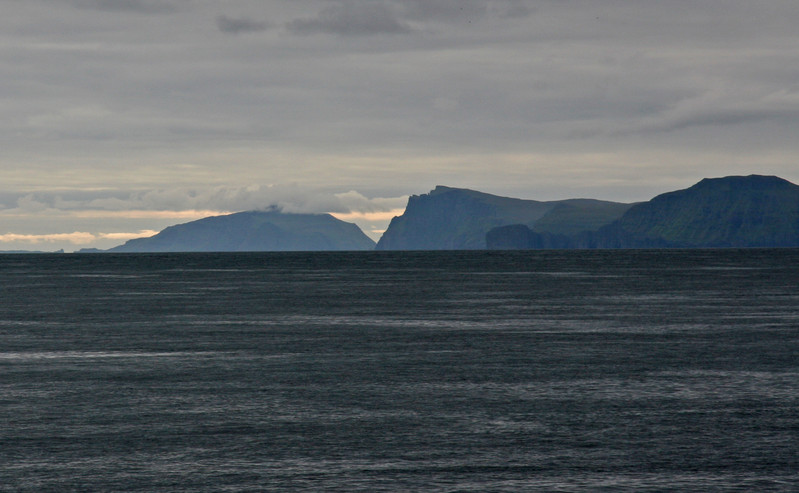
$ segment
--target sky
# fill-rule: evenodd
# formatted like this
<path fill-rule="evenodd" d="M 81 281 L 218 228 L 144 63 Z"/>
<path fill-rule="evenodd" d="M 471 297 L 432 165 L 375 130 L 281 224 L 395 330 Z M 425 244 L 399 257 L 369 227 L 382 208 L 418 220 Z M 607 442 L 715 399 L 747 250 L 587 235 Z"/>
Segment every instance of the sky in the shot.
<path fill-rule="evenodd" d="M 705 177 L 768 173 L 799 184 L 799 9 L 793 0 L 214 0 L 0 0 L 0 246 L 0 250 L 67 250 L 112 247 L 134 237 L 149 236 L 167 226 L 217 214 L 277 206 L 288 212 L 330 213 L 357 224 L 376 240 L 392 216 L 401 214 L 409 195 L 426 193 L 438 185 L 469 188 L 500 195 L 539 200 L 587 197 L 626 202 L 647 200 L 660 193 L 688 187 Z"/>

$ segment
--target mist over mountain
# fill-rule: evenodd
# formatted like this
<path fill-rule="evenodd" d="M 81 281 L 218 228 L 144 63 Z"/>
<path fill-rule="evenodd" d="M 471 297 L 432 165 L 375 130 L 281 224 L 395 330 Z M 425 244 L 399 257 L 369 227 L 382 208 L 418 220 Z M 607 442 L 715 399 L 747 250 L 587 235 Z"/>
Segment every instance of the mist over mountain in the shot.
<path fill-rule="evenodd" d="M 376 245 L 355 224 L 344 222 L 328 214 L 293 214 L 276 211 L 250 211 L 211 217 L 169 227 L 152 237 L 134 239 L 107 251 L 112 252 L 188 252 L 211 251 L 328 251 L 371 250 Z"/>
<path fill-rule="evenodd" d="M 649 201 L 633 205 L 618 219 L 597 229 L 562 235 L 547 234 L 520 224 L 492 229 L 486 234 L 487 247 L 493 249 L 562 248 L 652 248 L 671 247 L 675 248 L 722 247 L 799 247 L 799 186 L 774 176 L 751 175 L 706 179 L 687 189 L 662 194 Z"/>
<path fill-rule="evenodd" d="M 569 234 L 587 230 L 595 230 L 619 218 L 632 205 L 589 199 L 574 199 L 546 202 L 503 197 L 471 190 L 438 186 L 427 194 L 410 196 L 404 215 L 393 219 L 377 245 L 377 250 L 418 250 L 483 249 L 487 247 L 486 234 L 495 227 L 519 224 L 542 233 L 553 235 Z"/>

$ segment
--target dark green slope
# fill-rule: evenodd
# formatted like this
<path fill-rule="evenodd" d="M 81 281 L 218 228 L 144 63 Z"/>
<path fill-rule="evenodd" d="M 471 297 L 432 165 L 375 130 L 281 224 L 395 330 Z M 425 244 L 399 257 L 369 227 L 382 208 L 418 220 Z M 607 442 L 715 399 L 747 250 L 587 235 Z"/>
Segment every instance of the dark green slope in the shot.
<path fill-rule="evenodd" d="M 375 244 L 356 225 L 339 220 L 328 214 L 288 214 L 275 211 L 250 211 L 221 216 L 210 217 L 187 223 L 169 227 L 152 237 L 131 240 L 120 246 L 107 250 L 113 252 L 187 252 L 210 251 L 297 251 L 370 250 Z"/>
<path fill-rule="evenodd" d="M 587 231 L 595 231 L 601 227 L 621 217 L 633 204 L 610 202 L 591 199 L 569 199 L 557 203 L 551 210 L 532 225 L 532 230 L 539 233 L 548 233 L 556 235 L 571 235 Z"/>
<path fill-rule="evenodd" d="M 494 249 L 583 248 L 660 248 L 664 247 L 687 248 L 710 247 L 799 247 L 799 186 L 777 177 L 752 175 L 706 179 L 687 189 L 662 194 L 649 201 L 631 206 L 618 220 L 597 228 L 585 228 L 587 222 L 581 223 L 578 228 L 564 227 L 571 210 L 563 205 L 557 206 L 532 227 L 521 224 L 494 228 L 486 234 L 487 247 Z"/>
<path fill-rule="evenodd" d="M 496 227 L 514 224 L 536 227 L 542 221 L 541 231 L 557 234 L 590 228 L 595 229 L 620 217 L 629 205 L 584 199 L 544 202 L 503 197 L 470 190 L 439 186 L 427 194 L 410 197 L 404 215 L 394 218 L 377 245 L 378 250 L 435 250 L 486 249 L 486 233 Z"/>
<path fill-rule="evenodd" d="M 777 177 L 753 175 L 706 179 L 689 188 L 660 195 L 647 202 L 638 204 L 631 208 L 613 225 L 600 229 L 595 246 L 606 247 L 672 246 L 677 247 L 766 247 L 799 246 L 799 186 Z"/>

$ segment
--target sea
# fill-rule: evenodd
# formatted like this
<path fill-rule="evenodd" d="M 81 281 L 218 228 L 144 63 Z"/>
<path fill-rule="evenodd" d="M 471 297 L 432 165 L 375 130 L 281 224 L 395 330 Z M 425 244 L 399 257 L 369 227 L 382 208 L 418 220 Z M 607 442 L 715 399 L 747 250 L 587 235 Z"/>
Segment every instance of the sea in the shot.
<path fill-rule="evenodd" d="M 175 492 L 324 491 L 363 492 L 799 491 L 799 249 L 666 250 L 91 254 L 0 255 L 0 491 L 41 492 L 138 491 Z"/>

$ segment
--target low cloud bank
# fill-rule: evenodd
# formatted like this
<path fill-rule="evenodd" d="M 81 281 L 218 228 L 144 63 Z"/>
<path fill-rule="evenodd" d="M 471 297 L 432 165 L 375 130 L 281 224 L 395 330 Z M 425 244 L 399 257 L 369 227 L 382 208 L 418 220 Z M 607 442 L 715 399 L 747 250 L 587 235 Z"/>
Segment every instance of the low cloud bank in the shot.
<path fill-rule="evenodd" d="M 0 207 L 0 214 L 7 215 L 46 213 L 68 215 L 80 214 L 87 217 L 93 214 L 98 215 L 145 217 L 152 214 L 171 217 L 190 219 L 228 212 L 275 209 L 293 213 L 327 213 L 350 214 L 384 213 L 403 208 L 408 196 L 386 198 L 378 197 L 368 197 L 356 191 L 334 192 L 308 189 L 293 185 L 283 186 L 257 185 L 245 187 L 176 188 L 140 191 L 123 191 L 113 190 L 27 193 L 6 198 L 15 205 Z"/>

